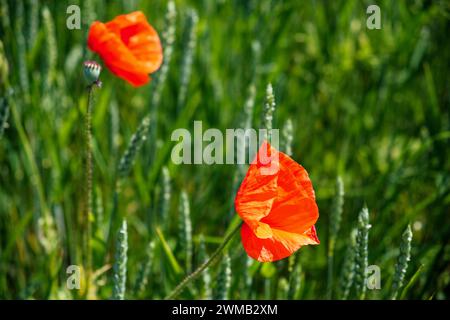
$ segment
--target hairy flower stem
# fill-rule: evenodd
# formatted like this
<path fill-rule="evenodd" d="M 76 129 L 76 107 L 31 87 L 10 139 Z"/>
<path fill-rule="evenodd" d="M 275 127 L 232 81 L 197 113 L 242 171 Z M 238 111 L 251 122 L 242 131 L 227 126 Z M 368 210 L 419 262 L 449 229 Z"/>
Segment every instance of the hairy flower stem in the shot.
<path fill-rule="evenodd" d="M 227 235 L 222 243 L 211 256 L 211 257 L 195 270 L 194 272 L 189 275 L 181 282 L 178 285 L 170 294 L 165 297 L 165 300 L 172 300 L 176 298 L 183 290 L 188 284 L 198 278 L 202 273 L 205 270 L 217 260 L 220 256 L 223 250 L 227 245 L 243 224 L 240 223 Z"/>
<path fill-rule="evenodd" d="M 90 241 L 91 229 L 91 216 L 93 213 L 92 189 L 93 181 L 93 158 L 92 151 L 93 147 L 92 138 L 92 117 L 94 84 L 87 87 L 88 100 L 85 119 L 86 141 L 86 171 L 85 176 L 86 190 L 85 215 L 84 213 L 85 225 L 85 235 L 86 239 L 85 244 L 86 251 L 85 252 L 86 284 L 86 294 L 88 294 L 89 290 L 92 266 Z"/>

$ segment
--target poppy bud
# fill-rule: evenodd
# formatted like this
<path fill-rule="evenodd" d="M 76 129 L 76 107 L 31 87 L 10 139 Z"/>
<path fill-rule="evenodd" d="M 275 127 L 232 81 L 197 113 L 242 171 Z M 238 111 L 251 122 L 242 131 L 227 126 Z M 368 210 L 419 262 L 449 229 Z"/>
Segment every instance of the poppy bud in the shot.
<path fill-rule="evenodd" d="M 99 80 L 99 76 L 102 68 L 101 67 L 97 62 L 93 61 L 85 61 L 84 64 L 84 75 L 89 84 L 89 85 L 96 84 L 97 86 L 101 86 L 101 82 Z"/>

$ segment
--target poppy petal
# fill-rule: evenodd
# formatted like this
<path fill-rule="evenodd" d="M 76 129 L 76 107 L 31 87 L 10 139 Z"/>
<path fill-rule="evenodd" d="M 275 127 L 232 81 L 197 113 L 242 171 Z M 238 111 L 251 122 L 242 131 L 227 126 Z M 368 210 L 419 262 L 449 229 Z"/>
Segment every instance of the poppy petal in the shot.
<path fill-rule="evenodd" d="M 135 86 L 141 85 L 147 83 L 149 80 L 148 74 L 142 71 L 141 64 L 131 53 L 120 39 L 108 31 L 103 23 L 98 22 L 94 22 L 90 30 L 88 38 L 88 46 L 94 51 L 98 53 L 108 68 L 116 75 L 128 81 Z"/>
<path fill-rule="evenodd" d="M 260 160 L 264 143 L 259 151 L 257 156 L 250 166 L 246 176 L 243 181 L 238 191 L 235 201 L 236 210 L 243 220 L 253 229 L 257 227 L 259 221 L 266 223 L 275 228 L 286 231 L 301 234 L 313 226 L 317 220 L 319 215 L 311 182 L 305 169 L 285 154 L 271 147 L 269 143 L 265 142 L 266 147 L 269 151 L 273 161 L 279 160 L 278 169 L 276 173 L 272 175 L 266 175 L 262 173 L 262 168 L 271 164 L 262 165 Z"/>
<path fill-rule="evenodd" d="M 296 199 L 291 199 L 290 202 L 282 203 L 277 203 L 269 214 L 260 221 L 268 224 L 273 228 L 290 232 L 301 234 L 310 229 L 317 221 L 319 215 L 317 206 L 314 200 L 307 198 L 300 198 Z"/>
<path fill-rule="evenodd" d="M 312 226 L 305 234 L 310 238 L 313 243 L 310 244 L 316 244 L 316 245 L 320 244 L 320 241 L 317 235 L 315 226 Z"/>
<path fill-rule="evenodd" d="M 161 66 L 163 59 L 162 49 L 159 38 L 158 38 L 156 33 L 153 29 L 153 33 L 142 34 L 138 34 L 130 38 L 130 42 L 128 44 L 128 48 L 133 54 L 141 63 L 146 73 L 152 73 L 158 69 Z"/>
<path fill-rule="evenodd" d="M 315 232 L 315 228 L 313 227 L 304 234 L 299 234 L 287 232 L 282 230 L 272 229 L 273 237 L 262 239 L 257 237 L 250 227 L 245 223 L 244 223 L 241 230 L 241 235 L 243 246 L 249 256 L 261 262 L 271 262 L 286 258 L 305 245 L 312 245 L 319 244 L 319 242 Z M 314 237 L 311 233 L 314 232 Z"/>
<path fill-rule="evenodd" d="M 277 175 L 261 175 L 260 169 L 256 164 L 252 164 L 249 168 L 248 172 L 239 189 L 235 201 L 235 206 L 236 210 L 243 220 L 249 223 L 260 220 L 267 215 L 268 215 L 277 194 Z"/>
<path fill-rule="evenodd" d="M 278 151 L 265 142 L 258 152 L 257 156 L 250 166 L 237 194 L 235 201 L 236 210 L 245 222 L 242 227 L 241 234 L 243 245 L 249 256 L 262 262 L 279 260 L 287 257 L 304 245 L 320 244 L 314 225 L 319 217 L 319 213 L 312 184 L 305 169 L 291 158 L 283 153 Z M 263 146 L 269 157 L 270 162 L 264 161 L 262 150 Z M 268 175 L 266 170 L 269 166 L 278 170 Z"/>
<path fill-rule="evenodd" d="M 151 25 L 147 21 L 145 16 L 140 10 L 132 13 L 118 16 L 110 22 L 102 23 L 97 21 L 92 24 L 89 31 L 88 40 L 88 45 L 91 50 L 98 53 L 110 71 L 135 86 L 140 86 L 150 82 L 149 74 L 157 70 L 160 66 L 162 62 L 163 56 L 161 44 L 158 35 Z"/>
<path fill-rule="evenodd" d="M 291 158 L 284 153 L 280 152 L 279 156 L 280 158 L 280 162 L 294 175 L 296 182 L 300 184 L 309 197 L 315 200 L 315 193 L 313 189 L 312 183 L 307 172 L 301 165 L 296 162 Z"/>
<path fill-rule="evenodd" d="M 161 43 L 157 33 L 153 27 L 148 23 L 144 13 L 137 11 L 132 13 L 118 16 L 113 20 L 107 23 L 106 26 L 110 32 L 114 33 L 119 37 L 134 56 L 138 60 L 142 63 L 141 68 L 142 72 L 151 73 L 157 70 L 161 65 L 163 57 Z"/>
<path fill-rule="evenodd" d="M 267 262 L 282 259 L 293 253 L 288 250 L 280 243 L 273 240 L 273 238 L 263 239 L 258 238 L 254 233 L 250 227 L 245 223 L 244 223 L 241 230 L 241 235 L 243 246 L 248 255 L 252 258 L 257 260 L 261 262 Z"/>

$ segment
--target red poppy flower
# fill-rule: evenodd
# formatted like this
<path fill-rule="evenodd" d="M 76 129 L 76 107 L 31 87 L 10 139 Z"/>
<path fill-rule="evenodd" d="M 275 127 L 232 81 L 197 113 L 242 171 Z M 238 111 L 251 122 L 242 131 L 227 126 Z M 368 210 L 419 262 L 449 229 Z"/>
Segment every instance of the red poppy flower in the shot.
<path fill-rule="evenodd" d="M 285 154 L 276 150 L 269 143 L 264 142 L 250 166 L 237 194 L 235 201 L 236 210 L 244 222 L 241 232 L 243 246 L 249 256 L 261 262 L 275 261 L 288 257 L 302 246 L 320 243 L 316 233 L 315 224 L 319 216 L 318 208 L 315 201 L 315 196 L 311 181 L 305 169 Z"/>
<path fill-rule="evenodd" d="M 139 11 L 128 14 L 122 15 L 115 17 L 112 21 L 105 23 L 97 21 L 93 22 L 90 28 L 88 36 L 88 45 L 91 50 L 99 54 L 106 66 L 111 72 L 135 86 L 140 86 L 148 83 L 150 79 L 149 74 L 154 72 L 160 67 L 163 57 L 161 44 L 157 33 L 148 22 L 144 14 Z"/>

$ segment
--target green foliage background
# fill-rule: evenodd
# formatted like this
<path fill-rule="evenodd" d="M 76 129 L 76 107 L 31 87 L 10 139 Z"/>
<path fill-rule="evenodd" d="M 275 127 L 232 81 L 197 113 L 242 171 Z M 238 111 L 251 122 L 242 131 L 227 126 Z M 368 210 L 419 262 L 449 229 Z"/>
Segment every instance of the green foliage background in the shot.
<path fill-rule="evenodd" d="M 86 85 L 82 77 L 84 59 L 101 60 L 86 49 L 86 34 L 92 20 L 108 21 L 119 14 L 142 9 L 161 36 L 169 29 L 165 18 L 167 1 L 16 1 L 0 0 L 0 89 L 1 96 L 0 129 L 0 299 L 110 298 L 113 293 L 113 268 L 118 230 L 124 217 L 128 222 L 128 242 L 125 298 L 161 299 L 220 244 L 235 215 L 233 203 L 239 168 L 232 165 L 174 165 L 170 160 L 170 134 L 175 127 L 192 129 L 194 120 L 203 120 L 203 128 L 236 128 L 242 123 L 245 103 L 253 84 L 256 89 L 252 127 L 261 128 L 266 84 L 273 84 L 277 107 L 274 116 L 274 128 L 282 128 L 290 118 L 293 124 L 293 158 L 307 168 L 315 189 L 321 216 L 316 224 L 321 245 L 304 247 L 287 260 L 265 265 L 248 259 L 237 236 L 228 247 L 228 255 L 182 293 L 181 298 L 279 298 L 312 299 L 341 298 L 339 276 L 345 269 L 346 252 L 351 244 L 351 229 L 358 227 L 358 214 L 365 204 L 369 209 L 368 264 L 381 267 L 381 290 L 367 290 L 365 299 L 390 299 L 395 268 L 403 232 L 409 223 L 412 229 L 411 257 L 399 297 L 411 299 L 447 299 L 450 280 L 450 143 L 450 86 L 449 1 L 376 1 L 381 8 L 382 30 L 366 29 L 366 9 L 373 1 L 177 0 L 174 46 L 166 80 L 161 82 L 159 70 L 150 84 L 136 90 L 104 69 L 101 75 L 103 88 L 96 90 L 93 118 L 94 150 L 94 211 L 91 218 L 92 234 L 86 234 L 86 218 L 82 215 L 84 203 L 84 117 L 87 101 Z M 128 175 L 117 184 L 119 162 L 140 122 L 150 113 L 150 127 Z M 66 289 L 67 266 L 84 264 L 89 240 L 94 274 L 89 291 Z M 341 225 L 336 234 L 332 271 L 327 258 L 337 175 L 342 177 L 345 191 Z M 66 26 L 68 4 L 81 6 L 82 29 L 69 31 Z M 199 15 L 191 61 L 185 59 L 189 54 L 189 19 L 194 11 Z M 180 194 L 186 190 L 191 215 L 181 214 Z M 187 219 L 191 219 L 192 239 L 184 233 Z M 183 66 L 191 66 L 190 75 Z"/>

